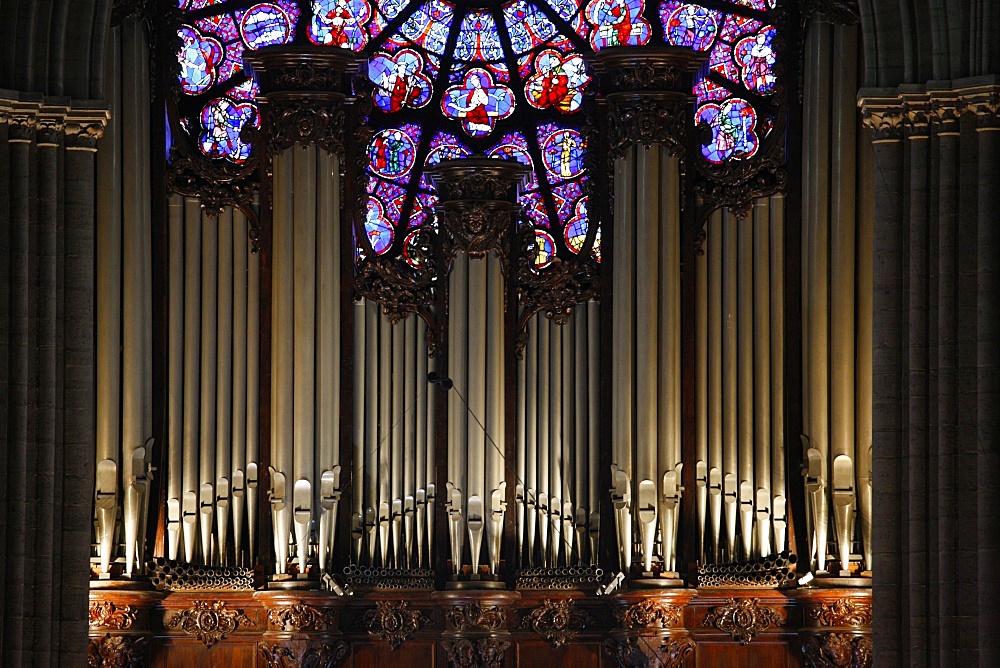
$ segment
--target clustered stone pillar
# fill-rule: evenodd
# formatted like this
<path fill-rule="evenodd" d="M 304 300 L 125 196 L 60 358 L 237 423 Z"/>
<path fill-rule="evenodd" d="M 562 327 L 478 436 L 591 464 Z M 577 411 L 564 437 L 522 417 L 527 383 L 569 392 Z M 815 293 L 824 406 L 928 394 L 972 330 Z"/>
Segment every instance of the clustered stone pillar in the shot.
<path fill-rule="evenodd" d="M 1000 82 L 995 76 L 896 90 L 861 90 L 860 106 L 874 145 L 875 173 L 873 396 L 873 449 L 875 562 L 873 643 L 876 662 L 891 665 L 928 664 L 993 665 L 1000 661 L 1000 639 L 994 629 L 1000 606 L 1000 478 L 997 474 L 1000 316 L 997 287 L 1000 252 L 1000 200 L 995 176 L 1000 168 Z"/>
<path fill-rule="evenodd" d="M 94 215 L 96 142 L 109 117 L 102 105 L 76 101 L 20 98 L 0 100 L 0 265 L 6 275 L 0 284 L 0 420 L 3 425 L 6 463 L 1 470 L 5 515 L 0 520 L 0 561 L 3 565 L 0 661 L 3 665 L 82 664 L 86 646 L 87 580 L 80 576 L 89 570 L 94 440 Z"/>

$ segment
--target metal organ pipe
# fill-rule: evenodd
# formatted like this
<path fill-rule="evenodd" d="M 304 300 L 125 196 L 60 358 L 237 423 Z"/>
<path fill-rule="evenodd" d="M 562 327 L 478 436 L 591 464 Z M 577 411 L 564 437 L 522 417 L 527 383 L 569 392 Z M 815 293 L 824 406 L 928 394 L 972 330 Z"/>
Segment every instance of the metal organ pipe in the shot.
<path fill-rule="evenodd" d="M 207 564 L 214 563 L 213 536 L 215 489 L 215 462 L 211 445 L 215 443 L 216 427 L 215 399 L 217 388 L 217 343 L 218 231 L 217 222 L 205 216 L 201 228 L 202 238 L 201 303 L 200 418 L 199 441 L 199 467 L 197 491 L 202 560 Z"/>
<path fill-rule="evenodd" d="M 752 225 L 753 331 L 753 384 L 754 410 L 753 429 L 755 490 L 756 556 L 766 556 L 771 554 L 771 521 L 772 513 L 771 474 L 771 421 L 770 364 L 771 344 L 770 319 L 771 315 L 770 298 L 770 264 L 769 199 L 761 198 L 754 204 Z"/>
<path fill-rule="evenodd" d="M 233 396 L 233 360 L 232 353 L 234 349 L 233 312 L 234 295 L 233 282 L 233 235 L 234 223 L 232 210 L 228 209 L 218 217 L 218 247 L 217 280 L 218 292 L 217 311 L 216 388 L 215 485 L 216 551 L 214 563 L 220 565 L 227 564 L 229 518 L 233 472 L 232 460 Z"/>
<path fill-rule="evenodd" d="M 785 199 L 784 195 L 771 196 L 769 209 L 770 311 L 769 319 L 771 346 L 770 354 L 771 460 L 772 512 L 775 546 L 774 551 L 780 553 L 786 549 L 787 516 L 787 500 L 785 456 L 784 365 L 784 215 Z"/>
<path fill-rule="evenodd" d="M 737 472 L 739 515 L 742 543 L 742 559 L 752 558 L 754 491 L 754 472 L 755 448 L 753 428 L 754 424 L 753 345 L 753 219 L 735 221 L 737 241 L 737 266 L 736 270 L 737 314 L 736 318 L 737 344 L 736 364 L 737 368 L 737 445 L 738 449 Z"/>
<path fill-rule="evenodd" d="M 728 554 L 729 560 L 735 560 L 736 533 L 738 502 L 738 487 L 737 380 L 737 275 L 737 219 L 725 210 L 722 216 L 722 248 L 723 252 L 722 311 L 723 315 L 722 348 L 723 370 L 722 383 L 723 409 L 722 416 L 723 452 L 722 481 Z"/>
<path fill-rule="evenodd" d="M 168 206 L 169 222 L 169 274 L 168 369 L 167 409 L 168 415 L 168 436 L 167 440 L 168 464 L 166 475 L 167 499 L 167 555 L 170 560 L 177 560 L 181 534 L 181 507 L 184 452 L 183 433 L 184 403 L 184 318 L 183 314 L 185 269 L 184 252 L 184 199 L 178 195 L 172 195 Z M 99 365 L 99 378 L 104 365 Z M 98 294 L 107 294 L 103 290 Z"/>
<path fill-rule="evenodd" d="M 198 483 L 199 442 L 198 438 L 200 377 L 199 371 L 200 361 L 199 335 L 200 331 L 201 259 L 201 237 L 202 215 L 198 201 L 190 198 L 184 198 L 184 230 L 185 234 L 184 273 L 184 350 L 183 373 L 184 382 L 183 417 L 183 458 L 181 512 L 181 527 L 184 549 L 184 559 L 189 562 L 195 561 L 198 512 L 197 501 L 199 488 Z"/>
<path fill-rule="evenodd" d="M 504 325 L 505 299 L 502 265 L 495 253 L 487 255 L 487 331 L 486 351 L 487 371 L 487 406 L 484 420 L 486 427 L 486 462 L 485 477 L 487 498 L 486 509 L 488 515 L 487 532 L 491 573 L 497 574 L 499 568 L 501 544 L 506 509 L 504 445 L 506 441 L 505 402 L 505 371 L 506 329 Z"/>
<path fill-rule="evenodd" d="M 707 240 L 708 284 L 708 335 L 706 342 L 709 349 L 708 360 L 708 403 L 707 407 L 708 427 L 708 459 L 707 476 L 709 505 L 711 520 L 711 561 L 718 561 L 722 531 L 723 485 L 723 473 L 725 469 L 723 454 L 723 306 L 723 232 L 722 211 L 714 211 L 708 222 Z"/>
<path fill-rule="evenodd" d="M 232 375 L 231 486 L 232 530 L 232 545 L 236 565 L 244 565 L 244 542 L 243 521 L 247 495 L 247 451 L 249 439 L 248 430 L 248 366 L 256 366 L 256 357 L 248 358 L 249 343 L 248 338 L 248 234 L 246 218 L 242 211 L 234 210 L 232 232 L 232 264 L 233 304 Z"/>
<path fill-rule="evenodd" d="M 709 349 L 711 345 L 709 335 L 709 258 L 703 253 L 695 258 L 696 284 L 696 358 L 695 362 L 696 440 L 696 469 L 698 534 L 698 552 L 701 562 L 705 562 L 705 547 L 708 530 L 709 469 L 710 462 L 709 455 Z"/>

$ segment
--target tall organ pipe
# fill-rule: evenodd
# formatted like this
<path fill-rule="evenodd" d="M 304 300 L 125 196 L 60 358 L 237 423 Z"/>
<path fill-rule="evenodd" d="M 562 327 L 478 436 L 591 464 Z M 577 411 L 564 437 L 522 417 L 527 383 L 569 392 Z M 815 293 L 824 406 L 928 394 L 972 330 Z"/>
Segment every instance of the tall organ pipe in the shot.
<path fill-rule="evenodd" d="M 722 217 L 723 277 L 722 303 L 723 323 L 722 339 L 723 343 L 723 383 L 722 387 L 723 403 L 722 423 L 723 427 L 723 464 L 722 475 L 728 555 L 731 560 L 736 560 L 736 532 L 738 504 L 738 444 L 737 421 L 738 410 L 737 337 L 738 300 L 737 291 L 737 251 L 738 247 L 737 230 L 738 220 L 725 210 Z"/>
<path fill-rule="evenodd" d="M 197 200 L 185 198 L 184 205 L 185 254 L 184 287 L 184 351 L 183 374 L 184 379 L 183 418 L 183 459 L 181 513 L 184 559 L 189 562 L 195 561 L 198 512 L 197 502 L 199 489 L 198 480 L 198 455 L 199 449 L 198 428 L 200 380 L 200 356 L 199 337 L 201 326 L 200 320 L 201 276 L 201 237 L 202 215 Z"/>
<path fill-rule="evenodd" d="M 771 198 L 769 209 L 770 219 L 769 223 L 770 297 L 770 326 L 771 348 L 770 354 L 771 426 L 771 456 L 772 514 L 774 530 L 775 552 L 783 552 L 786 548 L 787 518 L 787 499 L 785 458 L 784 365 L 784 216 L 785 199 L 784 195 L 776 195 Z"/>
<path fill-rule="evenodd" d="M 244 512 L 247 494 L 247 448 L 249 440 L 248 428 L 248 302 L 248 235 L 246 217 L 241 211 L 233 210 L 232 243 L 233 260 L 231 273 L 233 289 L 233 302 L 232 384 L 231 476 L 232 544 L 237 565 L 243 565 L 244 536 L 243 527 Z M 256 358 L 250 364 L 255 366 Z"/>
<path fill-rule="evenodd" d="M 770 307 L 770 260 L 769 199 L 761 198 L 754 204 L 752 233 L 753 321 L 753 430 L 755 490 L 756 556 L 766 556 L 771 554 L 771 522 L 772 512 L 771 473 L 771 429 L 770 356 L 771 352 Z"/>
<path fill-rule="evenodd" d="M 294 176 L 292 154 L 287 151 L 273 158 L 273 181 L 274 185 L 272 253 L 273 258 L 272 281 L 271 468 L 271 484 L 270 493 L 276 573 L 286 574 L 288 564 L 294 478 L 294 367 L 295 363 L 294 344 L 294 239 L 292 227 L 294 216 L 293 200 L 289 195 L 293 192 Z"/>
<path fill-rule="evenodd" d="M 709 336 L 709 258 L 703 254 L 695 258 L 696 284 L 696 357 L 695 364 L 696 436 L 696 467 L 698 535 L 698 552 L 701 562 L 705 562 L 705 546 L 708 527 L 709 469 L 709 386 L 709 350 L 711 343 Z"/>
<path fill-rule="evenodd" d="M 724 464 L 723 457 L 723 315 L 723 224 L 721 211 L 714 211 L 709 219 L 707 259 L 709 264 L 708 282 L 709 317 L 707 343 L 709 347 L 708 391 L 708 483 L 711 520 L 711 549 L 713 561 L 718 561 L 722 531 L 723 487 Z"/>
<path fill-rule="evenodd" d="M 227 209 L 218 218 L 218 252 L 217 275 L 218 297 L 217 305 L 216 374 L 216 388 L 215 482 L 216 552 L 214 563 L 227 564 L 229 517 L 231 497 L 232 468 L 233 389 L 233 359 L 232 354 L 234 341 L 233 312 L 234 295 L 233 282 L 233 235 L 234 223 L 232 209 Z"/>
<path fill-rule="evenodd" d="M 184 243 L 184 201 L 181 196 L 175 195 L 170 198 L 168 209 L 169 221 L 169 274 L 168 365 L 167 413 L 168 429 L 167 449 L 168 459 L 166 476 L 167 500 L 167 558 L 177 561 L 181 535 L 181 509 L 183 464 L 184 458 L 183 428 L 184 412 L 184 317 L 183 313 L 185 272 Z"/>
<path fill-rule="evenodd" d="M 217 345 L 218 229 L 217 222 L 205 216 L 201 229 L 202 235 L 201 308 L 201 355 L 200 370 L 201 376 L 200 409 L 198 494 L 199 524 L 201 535 L 202 558 L 206 564 L 214 563 L 215 554 L 213 536 L 215 473 L 215 462 L 211 445 L 215 444 L 216 430 L 215 398 L 217 390 Z"/>

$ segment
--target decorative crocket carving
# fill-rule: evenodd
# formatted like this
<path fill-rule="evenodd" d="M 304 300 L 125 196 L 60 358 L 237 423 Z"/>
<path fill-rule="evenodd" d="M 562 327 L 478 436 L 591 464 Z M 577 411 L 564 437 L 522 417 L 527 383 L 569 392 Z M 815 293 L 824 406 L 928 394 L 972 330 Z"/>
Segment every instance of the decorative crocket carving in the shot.
<path fill-rule="evenodd" d="M 783 617 L 775 610 L 759 604 L 759 600 L 755 598 L 730 598 L 726 605 L 717 606 L 710 611 L 703 620 L 702 626 L 712 626 L 727 633 L 742 645 L 746 645 L 759 633 L 773 626 L 781 626 L 785 623 Z"/>
<path fill-rule="evenodd" d="M 523 629 L 529 629 L 540 634 L 555 647 L 559 647 L 567 643 L 580 631 L 595 622 L 590 615 L 583 610 L 576 608 L 572 599 L 561 599 L 553 600 L 545 599 L 541 605 L 533 610 L 521 620 L 519 627 Z"/>
<path fill-rule="evenodd" d="M 810 610 L 809 615 L 822 626 L 855 626 L 862 627 L 871 625 L 872 619 L 872 604 L 867 602 L 860 602 L 846 598 L 827 603 L 823 603 L 818 607 Z"/>
<path fill-rule="evenodd" d="M 409 603 L 405 601 L 378 601 L 376 608 L 366 611 L 362 618 L 363 623 L 368 633 L 385 641 L 395 650 L 414 633 L 421 628 L 428 625 L 430 621 L 421 611 L 409 609 Z"/>
<path fill-rule="evenodd" d="M 176 613 L 165 625 L 169 628 L 180 628 L 184 633 L 196 637 L 208 647 L 213 646 L 243 625 L 252 626 L 251 620 L 246 616 L 242 610 L 228 610 L 224 601 L 209 602 L 205 601 L 194 601 L 192 608 Z"/>
<path fill-rule="evenodd" d="M 88 668 L 138 668 L 145 665 L 145 656 L 147 645 L 147 637 L 137 635 L 114 635 L 108 634 L 102 637 L 90 638 L 88 645 Z"/>
<path fill-rule="evenodd" d="M 613 664 L 619 668 L 678 668 L 682 666 L 687 656 L 693 652 L 695 645 L 691 639 L 686 637 L 674 638 L 670 637 L 660 638 L 656 636 L 643 636 L 639 638 L 618 638 L 605 640 L 602 644 L 604 651 L 611 657 Z"/>
<path fill-rule="evenodd" d="M 511 644 L 509 641 L 497 638 L 482 638 L 474 640 L 464 639 L 450 641 L 441 641 L 446 652 L 449 666 L 456 668 L 495 668 L 502 665 L 504 654 Z"/>
<path fill-rule="evenodd" d="M 680 624 L 683 612 L 682 608 L 675 605 L 662 603 L 653 599 L 645 599 L 623 610 L 621 609 L 615 611 L 616 618 L 622 627 L 629 630 L 654 628 L 659 629 L 666 629 Z"/>
<path fill-rule="evenodd" d="M 504 628 L 506 621 L 506 612 L 501 606 L 484 606 L 474 601 L 462 606 L 455 606 L 449 609 L 445 615 L 447 622 L 455 629 L 461 631 L 475 630 L 480 631 L 494 631 Z"/>
<path fill-rule="evenodd" d="M 870 668 L 872 664 L 872 642 L 870 636 L 831 632 L 811 636 L 804 641 L 803 650 L 806 665 L 810 668 Z"/>
<path fill-rule="evenodd" d="M 105 628 L 123 630 L 131 628 L 136 620 L 136 612 L 130 605 L 123 605 L 119 606 L 109 601 L 91 601 L 89 607 L 89 625 L 90 629 Z"/>
<path fill-rule="evenodd" d="M 271 627 L 276 630 L 293 631 L 318 631 L 325 630 L 334 624 L 336 619 L 336 612 L 332 609 L 321 609 L 306 604 L 298 603 L 290 606 L 268 610 L 268 620 Z"/>

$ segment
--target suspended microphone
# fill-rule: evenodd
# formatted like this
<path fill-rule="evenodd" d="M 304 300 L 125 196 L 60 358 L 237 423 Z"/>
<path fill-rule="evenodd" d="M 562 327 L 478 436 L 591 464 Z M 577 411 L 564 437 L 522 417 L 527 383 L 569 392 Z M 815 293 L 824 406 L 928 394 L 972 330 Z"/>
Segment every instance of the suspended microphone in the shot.
<path fill-rule="evenodd" d="M 453 382 L 450 378 L 442 376 L 436 372 L 432 371 L 427 374 L 427 382 L 433 385 L 438 385 L 445 390 L 451 390 L 453 386 Z"/>

